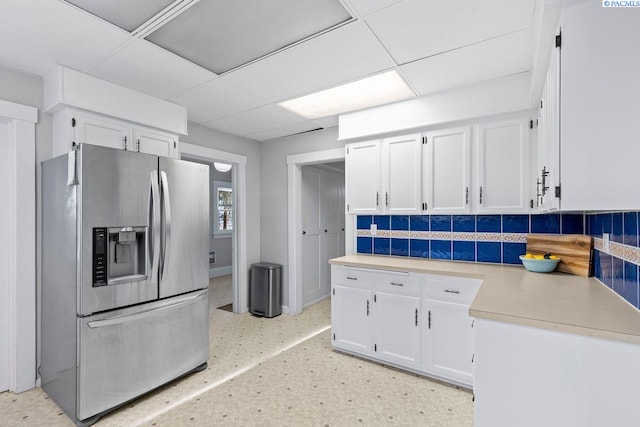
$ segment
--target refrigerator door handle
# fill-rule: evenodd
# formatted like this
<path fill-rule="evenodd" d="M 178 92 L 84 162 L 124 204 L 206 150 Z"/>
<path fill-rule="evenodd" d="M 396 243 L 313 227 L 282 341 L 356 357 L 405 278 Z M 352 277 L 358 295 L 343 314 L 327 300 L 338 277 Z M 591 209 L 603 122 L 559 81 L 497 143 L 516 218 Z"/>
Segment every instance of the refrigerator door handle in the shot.
<path fill-rule="evenodd" d="M 149 202 L 148 206 L 149 210 L 148 214 L 150 227 L 149 228 L 149 234 L 147 239 L 149 260 L 151 264 L 151 270 L 150 279 L 151 283 L 157 285 L 160 254 L 160 202 L 159 197 L 158 174 L 156 169 L 150 173 Z"/>
<path fill-rule="evenodd" d="M 177 301 L 173 301 L 165 305 L 156 306 L 147 310 L 132 314 L 121 315 L 99 320 L 91 321 L 86 324 L 91 328 L 97 328 L 114 325 L 130 322 L 156 315 L 160 311 L 170 309 L 174 309 L 195 303 L 207 297 L 207 292 L 201 292 L 199 294 L 187 297 Z"/>
<path fill-rule="evenodd" d="M 162 265 L 160 275 L 161 281 L 164 274 L 165 266 L 170 258 L 171 228 L 171 208 L 168 181 L 166 173 L 167 172 L 161 171 L 161 188 L 164 213 L 164 228 Z"/>

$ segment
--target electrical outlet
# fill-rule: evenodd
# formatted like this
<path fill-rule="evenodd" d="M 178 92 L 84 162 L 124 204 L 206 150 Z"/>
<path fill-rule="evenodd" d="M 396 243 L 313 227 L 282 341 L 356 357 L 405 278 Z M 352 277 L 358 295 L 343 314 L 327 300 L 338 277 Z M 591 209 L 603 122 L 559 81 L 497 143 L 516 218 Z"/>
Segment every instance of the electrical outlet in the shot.
<path fill-rule="evenodd" d="M 370 227 L 370 234 L 373 236 L 377 235 L 377 224 L 371 224 Z"/>
<path fill-rule="evenodd" d="M 603 251 L 608 254 L 609 252 L 610 254 L 610 233 L 603 233 L 603 239 L 602 237 L 603 243 Z"/>

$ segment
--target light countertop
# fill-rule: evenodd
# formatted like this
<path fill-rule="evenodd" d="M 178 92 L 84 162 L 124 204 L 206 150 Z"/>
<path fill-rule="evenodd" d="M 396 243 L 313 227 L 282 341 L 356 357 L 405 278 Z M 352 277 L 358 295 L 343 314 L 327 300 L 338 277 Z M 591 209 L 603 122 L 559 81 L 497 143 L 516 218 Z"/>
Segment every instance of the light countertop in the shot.
<path fill-rule="evenodd" d="M 558 272 L 544 274 L 529 272 L 521 266 L 498 265 L 370 255 L 349 255 L 333 259 L 329 263 L 354 267 L 480 278 L 483 282 L 470 308 L 470 315 L 474 317 L 595 337 L 631 343 L 640 344 L 640 312 L 625 301 L 610 289 L 591 277 L 587 278 Z"/>

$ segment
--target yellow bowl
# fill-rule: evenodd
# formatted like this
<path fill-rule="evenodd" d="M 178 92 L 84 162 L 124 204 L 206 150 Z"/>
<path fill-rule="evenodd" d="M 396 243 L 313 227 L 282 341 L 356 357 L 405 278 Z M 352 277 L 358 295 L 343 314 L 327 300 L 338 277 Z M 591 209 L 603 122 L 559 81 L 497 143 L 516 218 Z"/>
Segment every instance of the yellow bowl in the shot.
<path fill-rule="evenodd" d="M 561 259 L 544 259 L 526 258 L 523 254 L 519 257 L 522 262 L 525 268 L 529 271 L 543 273 L 547 273 L 553 271 L 556 267 L 560 260 Z"/>

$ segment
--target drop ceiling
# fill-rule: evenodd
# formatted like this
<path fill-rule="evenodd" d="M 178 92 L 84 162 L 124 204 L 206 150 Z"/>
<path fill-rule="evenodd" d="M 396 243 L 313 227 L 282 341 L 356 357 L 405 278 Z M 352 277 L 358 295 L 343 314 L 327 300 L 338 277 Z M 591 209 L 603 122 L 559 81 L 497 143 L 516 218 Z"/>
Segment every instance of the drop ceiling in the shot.
<path fill-rule="evenodd" d="M 531 71 L 535 54 L 536 24 L 544 0 L 139 0 L 47 0 L 3 0 L 0 15 L 0 65 L 43 76 L 60 64 L 126 87 L 186 106 L 189 120 L 217 130 L 261 141 L 337 125 L 337 116 L 309 120 L 278 106 L 280 102 L 395 69 L 418 96 L 507 76 Z"/>

